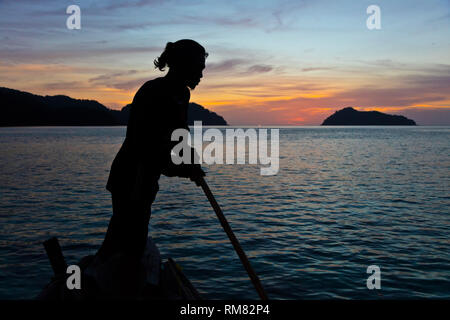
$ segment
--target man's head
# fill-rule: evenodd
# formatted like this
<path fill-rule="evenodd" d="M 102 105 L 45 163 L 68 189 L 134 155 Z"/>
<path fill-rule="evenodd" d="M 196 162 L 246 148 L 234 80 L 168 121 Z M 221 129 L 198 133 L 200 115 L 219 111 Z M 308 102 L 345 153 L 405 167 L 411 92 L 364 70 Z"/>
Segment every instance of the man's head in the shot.
<path fill-rule="evenodd" d="M 154 60 L 154 66 L 163 72 L 167 65 L 170 73 L 187 86 L 193 90 L 198 84 L 203 75 L 202 72 L 205 67 L 205 61 L 208 55 L 203 46 L 193 40 L 187 39 L 183 39 L 172 43 L 173 42 L 168 42 L 164 51 L 161 56 Z"/>

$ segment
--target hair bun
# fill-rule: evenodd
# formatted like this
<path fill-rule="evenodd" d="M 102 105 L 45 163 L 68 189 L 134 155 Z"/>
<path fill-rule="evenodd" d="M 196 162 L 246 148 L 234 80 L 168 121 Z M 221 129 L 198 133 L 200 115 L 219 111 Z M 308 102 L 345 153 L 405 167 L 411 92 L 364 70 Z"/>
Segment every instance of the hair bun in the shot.
<path fill-rule="evenodd" d="M 173 49 L 174 45 L 174 43 L 172 42 L 167 42 L 166 47 L 166 49 L 170 49 L 169 50 Z"/>
<path fill-rule="evenodd" d="M 175 42 L 167 42 L 164 50 L 160 56 L 156 59 L 154 61 L 155 68 L 157 68 L 161 71 L 165 71 L 164 70 L 167 65 L 170 68 L 180 63 L 184 64 L 187 63 L 185 57 L 186 54 L 197 54 L 202 55 L 206 58 L 208 55 L 205 50 L 200 44 L 193 40 L 187 39 L 183 39 Z"/>

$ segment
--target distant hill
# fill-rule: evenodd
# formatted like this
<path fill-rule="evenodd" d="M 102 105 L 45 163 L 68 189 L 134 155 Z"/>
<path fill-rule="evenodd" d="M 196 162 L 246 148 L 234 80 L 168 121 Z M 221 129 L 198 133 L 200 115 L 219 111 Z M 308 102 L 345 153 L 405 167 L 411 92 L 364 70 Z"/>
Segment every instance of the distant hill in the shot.
<path fill-rule="evenodd" d="M 322 125 L 416 125 L 415 121 L 400 115 L 391 115 L 383 113 L 376 111 L 358 111 L 351 107 L 347 107 L 338 111 L 337 111 L 332 115 L 327 118 L 323 121 Z"/>
<path fill-rule="evenodd" d="M 189 103 L 188 116 L 188 124 L 193 125 L 195 121 L 202 121 L 202 125 L 208 126 L 212 126 L 216 125 L 220 126 L 224 126 L 228 125 L 222 116 L 210 111 L 202 106 L 196 103 Z M 117 112 L 116 116 L 118 120 L 122 123 L 126 124 L 128 122 L 130 107 L 132 105 L 128 104 L 119 111 L 114 111 Z"/>
<path fill-rule="evenodd" d="M 76 99 L 63 95 L 49 96 L 42 96 L 7 88 L 0 87 L 0 99 L 1 103 L 0 112 L 0 126 L 92 126 L 115 125 L 126 125 L 128 120 L 130 105 L 125 106 L 120 111 L 110 109 L 96 101 Z M 194 120 L 201 120 L 204 125 L 227 125 L 227 122 L 220 116 L 195 103 L 190 103 L 188 111 L 188 121 L 189 125 L 193 124 Z"/>

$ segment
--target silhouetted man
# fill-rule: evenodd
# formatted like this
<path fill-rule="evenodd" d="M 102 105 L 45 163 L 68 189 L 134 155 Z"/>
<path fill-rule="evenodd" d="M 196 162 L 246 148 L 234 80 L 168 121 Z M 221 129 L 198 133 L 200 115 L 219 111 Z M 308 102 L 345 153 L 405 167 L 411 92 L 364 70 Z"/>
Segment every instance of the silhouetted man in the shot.
<path fill-rule="evenodd" d="M 161 175 L 187 177 L 194 181 L 205 175 L 199 164 L 188 164 L 174 165 L 171 159 L 171 150 L 179 141 L 171 141 L 172 132 L 178 128 L 184 128 L 189 130 L 187 122 L 187 115 L 190 92 L 189 88 L 194 89 L 200 81 L 208 54 L 202 46 L 193 40 L 183 39 L 174 43 L 168 42 L 164 51 L 154 62 L 156 68 L 164 71 L 165 67 L 169 67 L 168 73 L 164 76 L 146 82 L 137 92 L 132 102 L 125 140 L 113 162 L 106 188 L 112 193 L 113 214 L 104 241 L 96 256 L 104 261 L 114 254 L 119 252 L 129 256 L 129 260 L 138 263 L 145 248 L 148 234 L 148 227 L 151 211 L 151 205 L 154 200 L 159 189 L 158 181 Z"/>

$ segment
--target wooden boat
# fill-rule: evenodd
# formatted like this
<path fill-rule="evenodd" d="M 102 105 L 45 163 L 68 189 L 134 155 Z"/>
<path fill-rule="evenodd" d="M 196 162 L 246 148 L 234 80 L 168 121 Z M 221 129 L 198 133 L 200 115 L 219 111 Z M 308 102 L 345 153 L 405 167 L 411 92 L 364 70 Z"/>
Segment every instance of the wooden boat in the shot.
<path fill-rule="evenodd" d="M 67 265 L 57 239 L 52 238 L 43 243 L 55 275 L 38 296 L 38 300 L 92 300 L 115 299 L 162 300 L 200 300 L 201 298 L 198 292 L 184 274 L 179 265 L 170 257 L 166 262 L 162 263 L 159 250 L 149 236 L 144 254 L 139 267 L 139 273 L 132 278 L 137 280 L 136 293 L 131 296 L 121 296 L 119 288 L 118 273 L 123 280 L 123 274 L 120 274 L 118 266 L 126 262 L 120 254 L 112 257 L 107 262 L 99 263 L 93 255 L 82 258 L 77 265 L 81 271 L 81 289 L 69 289 L 66 282 L 70 274 L 67 273 Z"/>

